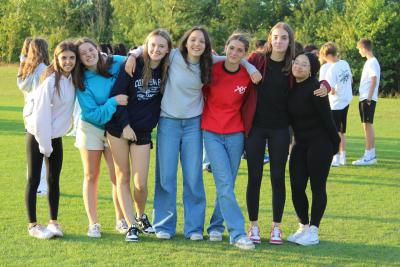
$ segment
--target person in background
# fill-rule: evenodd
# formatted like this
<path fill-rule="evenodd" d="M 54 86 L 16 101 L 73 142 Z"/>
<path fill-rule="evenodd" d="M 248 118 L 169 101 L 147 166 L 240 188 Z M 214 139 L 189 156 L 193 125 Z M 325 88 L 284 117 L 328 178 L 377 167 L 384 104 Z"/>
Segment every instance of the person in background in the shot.
<path fill-rule="evenodd" d="M 351 163 L 356 166 L 363 165 L 372 165 L 377 163 L 375 147 L 375 134 L 373 125 L 375 110 L 378 98 L 378 93 L 381 71 L 379 63 L 373 53 L 373 45 L 371 40 L 363 38 L 357 43 L 357 47 L 361 56 L 367 59 L 364 65 L 361 77 L 359 91 L 359 112 L 364 131 L 365 139 L 365 151 L 363 156 L 359 159 Z"/>
<path fill-rule="evenodd" d="M 119 44 L 114 45 L 112 49 L 114 55 L 128 56 L 127 55 L 127 50 L 126 46 L 122 43 L 117 43 Z"/>
<path fill-rule="evenodd" d="M 349 64 L 344 60 L 339 59 L 336 45 L 332 42 L 328 42 L 323 45 L 320 50 L 320 55 L 327 63 L 329 68 L 323 71 L 325 72 L 320 72 L 319 80 L 325 80 L 330 84 L 331 88 L 329 95 L 329 100 L 332 112 L 336 127 L 338 130 L 341 140 L 339 151 L 333 158 L 332 162 L 332 166 L 336 167 L 346 164 L 346 154 L 345 150 L 346 140 L 345 136 L 347 125 L 347 114 L 352 98 L 352 73 Z"/>
<path fill-rule="evenodd" d="M 35 38 L 33 43 L 32 41 L 32 37 L 27 37 L 24 41 L 20 56 L 20 64 L 18 72 L 17 84 L 24 96 L 24 106 L 25 114 L 31 112 L 30 110 L 32 107 L 33 93 L 39 84 L 41 75 L 49 63 L 48 48 L 47 41 L 41 38 Z M 43 196 L 47 195 L 48 189 L 46 175 L 46 165 L 42 163 L 42 167 L 40 177 L 40 183 L 37 189 L 37 193 L 39 196 Z M 28 58 L 29 50 L 31 50 L 29 60 Z M 27 181 L 29 177 L 28 170 L 27 170 Z M 25 75 L 21 75 L 23 71 Z"/>
<path fill-rule="evenodd" d="M 308 52 L 312 53 L 316 56 L 319 57 L 319 50 L 317 46 L 313 44 L 308 44 L 304 46 L 304 52 Z"/>

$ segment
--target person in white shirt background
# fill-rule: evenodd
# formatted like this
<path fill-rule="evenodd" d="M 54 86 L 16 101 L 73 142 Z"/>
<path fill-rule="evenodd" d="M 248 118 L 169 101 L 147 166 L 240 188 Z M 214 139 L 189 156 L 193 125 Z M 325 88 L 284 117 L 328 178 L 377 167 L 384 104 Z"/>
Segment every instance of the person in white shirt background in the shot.
<path fill-rule="evenodd" d="M 346 164 L 346 154 L 345 150 L 346 140 L 345 136 L 347 123 L 347 115 L 350 103 L 352 99 L 352 74 L 350 66 L 345 60 L 339 59 L 336 45 L 332 42 L 327 42 L 320 48 L 320 57 L 326 62 L 323 69 L 320 73 L 319 80 L 327 80 L 331 87 L 329 95 L 329 100 L 335 124 L 341 140 L 339 151 L 333 158 L 332 162 L 332 166 L 336 167 Z"/>
<path fill-rule="evenodd" d="M 67 132 L 71 126 L 75 97 L 75 86 L 74 86 L 71 73 L 75 66 L 77 54 L 76 46 L 72 42 L 64 41 L 55 48 L 53 64 L 48 66 L 41 77 L 40 84 L 37 89 L 33 92 L 32 99 L 33 106 L 30 113 L 25 116 L 27 148 L 28 174 L 28 180 L 25 198 L 29 222 L 28 229 L 28 233 L 33 237 L 41 239 L 48 239 L 54 236 L 62 237 L 63 233 L 57 220 L 60 194 L 59 182 L 63 158 L 62 138 Z M 36 214 L 36 191 L 39 184 L 43 158 L 44 158 L 48 167 L 48 199 L 50 211 L 50 218 L 48 226 L 45 227 L 37 223 Z M 30 54 L 27 60 L 30 61 Z"/>
<path fill-rule="evenodd" d="M 364 154 L 360 159 L 353 161 L 352 165 L 371 165 L 377 163 L 375 148 L 375 136 L 373 124 L 375 109 L 378 98 L 378 91 L 380 80 L 380 76 L 381 72 L 379 63 L 373 53 L 373 46 L 371 40 L 363 38 L 357 43 L 357 47 L 361 56 L 366 58 L 367 60 L 364 65 L 360 82 L 359 93 L 359 108 L 360 116 L 364 131 L 365 139 L 365 150 Z"/>
<path fill-rule="evenodd" d="M 32 41 L 33 37 L 27 37 L 24 41 L 23 46 L 21 50 L 20 57 L 20 64 L 17 77 L 17 84 L 19 88 L 22 92 L 24 96 L 24 100 L 25 104 L 24 110 L 29 109 L 30 105 L 31 94 L 37 87 L 39 82 L 40 76 L 46 67 L 49 63 L 47 46 L 47 42 L 43 39 L 37 38 L 35 40 L 35 44 L 32 45 L 30 61 L 31 62 L 26 63 L 28 56 L 30 45 Z M 43 196 L 47 195 L 46 167 L 44 163 L 42 166 L 40 183 L 37 192 L 38 195 Z M 28 181 L 28 171 L 26 178 Z M 24 76 L 22 76 L 22 72 L 24 72 Z M 33 63 L 31 60 L 35 60 Z"/>

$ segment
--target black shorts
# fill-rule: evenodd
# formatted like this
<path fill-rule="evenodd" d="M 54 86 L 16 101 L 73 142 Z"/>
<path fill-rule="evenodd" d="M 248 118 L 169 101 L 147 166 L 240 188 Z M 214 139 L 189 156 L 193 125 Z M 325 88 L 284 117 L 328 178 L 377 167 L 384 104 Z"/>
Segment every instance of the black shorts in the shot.
<path fill-rule="evenodd" d="M 338 132 L 342 133 L 346 133 L 347 123 L 347 117 L 349 106 L 348 104 L 344 109 L 338 110 L 332 110 L 332 113 L 335 124 L 338 131 Z"/>
<path fill-rule="evenodd" d="M 150 148 L 152 149 L 153 148 L 153 144 L 151 138 L 151 132 L 135 132 L 136 137 L 136 141 L 133 141 L 129 140 L 128 143 L 130 144 L 141 145 L 145 145 L 150 144 Z"/>
<path fill-rule="evenodd" d="M 151 139 L 151 131 L 147 132 L 136 132 L 135 130 L 136 140 L 136 141 L 127 140 L 129 144 L 144 145 L 150 144 L 150 148 L 152 149 L 153 147 L 153 143 Z M 122 138 L 122 132 L 118 131 L 113 131 L 115 130 L 108 129 L 107 132 L 113 136 L 118 138 Z"/>
<path fill-rule="evenodd" d="M 367 102 L 367 100 L 364 100 L 359 102 L 359 108 L 360 118 L 362 123 L 368 123 L 373 124 L 374 112 L 375 114 L 376 101 L 373 101 L 373 99 L 369 105 Z"/>

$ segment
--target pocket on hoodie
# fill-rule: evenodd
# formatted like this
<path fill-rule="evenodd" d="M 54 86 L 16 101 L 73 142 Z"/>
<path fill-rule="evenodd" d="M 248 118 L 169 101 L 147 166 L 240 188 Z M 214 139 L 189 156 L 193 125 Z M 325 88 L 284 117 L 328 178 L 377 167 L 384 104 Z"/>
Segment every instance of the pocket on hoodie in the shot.
<path fill-rule="evenodd" d="M 34 107 L 34 99 L 32 98 L 28 100 L 27 100 L 24 106 L 23 111 L 23 118 L 25 118 L 29 116 L 33 113 Z"/>

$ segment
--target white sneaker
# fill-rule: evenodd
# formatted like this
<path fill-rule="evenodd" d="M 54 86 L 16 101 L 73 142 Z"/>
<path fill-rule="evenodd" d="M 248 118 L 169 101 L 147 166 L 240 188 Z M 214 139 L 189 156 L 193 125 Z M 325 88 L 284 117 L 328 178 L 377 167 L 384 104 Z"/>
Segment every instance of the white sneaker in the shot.
<path fill-rule="evenodd" d="M 218 231 L 211 231 L 209 234 L 209 240 L 212 241 L 222 241 L 222 233 Z"/>
<path fill-rule="evenodd" d="M 251 241 L 247 236 L 243 236 L 241 237 L 233 244 L 237 247 L 244 250 L 250 250 L 255 249 L 255 245 L 254 245 L 253 241 Z"/>
<path fill-rule="evenodd" d="M 339 164 L 342 166 L 346 165 L 346 154 L 345 153 L 341 153 L 340 156 Z"/>
<path fill-rule="evenodd" d="M 171 239 L 171 235 L 169 233 L 162 231 L 158 232 L 156 232 L 156 236 L 158 239 L 162 239 L 167 240 Z"/>
<path fill-rule="evenodd" d="M 256 244 L 260 244 L 261 242 L 260 231 L 258 226 L 257 225 L 252 225 L 248 231 L 248 237 L 252 242 Z"/>
<path fill-rule="evenodd" d="M 335 154 L 333 157 L 331 165 L 333 167 L 339 167 L 340 165 L 340 158 L 339 154 Z"/>
<path fill-rule="evenodd" d="M 296 239 L 295 243 L 305 246 L 315 245 L 319 243 L 318 230 L 318 229 L 316 226 L 312 225 L 306 233 L 302 236 L 297 239 Z"/>
<path fill-rule="evenodd" d="M 290 242 L 291 242 L 295 243 L 297 239 L 303 236 L 309 229 L 309 225 L 304 225 L 300 223 L 299 222 L 299 227 L 297 231 L 293 234 L 289 236 L 288 236 L 287 240 Z"/>
<path fill-rule="evenodd" d="M 194 233 L 190 235 L 190 240 L 194 241 L 198 241 L 203 240 L 203 235 L 199 233 Z"/>
<path fill-rule="evenodd" d="M 120 219 L 122 220 L 117 220 L 115 228 L 117 232 L 119 232 L 121 234 L 126 234 L 128 232 L 129 228 L 127 223 L 125 219 Z"/>
<path fill-rule="evenodd" d="M 363 166 L 376 164 L 377 162 L 377 161 L 376 157 L 370 158 L 368 158 L 364 156 L 363 157 L 357 160 L 352 162 L 352 165 L 359 166 Z"/>
<path fill-rule="evenodd" d="M 63 233 L 61 229 L 61 226 L 59 224 L 49 223 L 47 227 L 47 231 L 48 230 L 54 235 L 52 236 L 59 237 L 63 237 Z"/>
<path fill-rule="evenodd" d="M 102 237 L 101 236 L 101 225 L 97 223 L 90 225 L 89 226 L 87 234 L 89 237 L 98 238 Z"/>
<path fill-rule="evenodd" d="M 40 239 L 49 239 L 53 237 L 53 233 L 47 229 L 47 228 L 42 225 L 38 224 L 36 224 L 36 225 L 28 229 L 28 233 L 33 237 Z"/>

